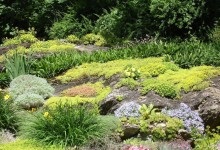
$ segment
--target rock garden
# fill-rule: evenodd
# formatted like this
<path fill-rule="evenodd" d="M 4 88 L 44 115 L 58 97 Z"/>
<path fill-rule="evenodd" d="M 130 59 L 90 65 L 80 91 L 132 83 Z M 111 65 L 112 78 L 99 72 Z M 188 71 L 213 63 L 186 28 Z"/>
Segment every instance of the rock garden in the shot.
<path fill-rule="evenodd" d="M 5 40 L 0 49 L 1 72 L 0 77 L 0 149 L 5 150 L 60 150 L 64 149 L 75 150 L 160 150 L 220 150 L 220 87 L 219 44 L 205 43 L 198 41 L 186 41 L 178 43 L 151 40 L 142 43 L 109 48 L 105 47 L 107 41 L 100 35 L 88 34 L 80 38 L 70 34 L 66 39 L 41 41 L 29 32 L 22 32 L 17 37 Z M 189 54 L 190 50 L 194 52 Z"/>

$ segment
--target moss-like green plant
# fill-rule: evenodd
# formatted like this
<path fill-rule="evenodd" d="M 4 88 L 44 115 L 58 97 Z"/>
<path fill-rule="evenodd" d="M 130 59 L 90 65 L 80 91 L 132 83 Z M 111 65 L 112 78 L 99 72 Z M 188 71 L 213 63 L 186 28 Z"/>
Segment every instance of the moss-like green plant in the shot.
<path fill-rule="evenodd" d="M 124 99 L 123 95 L 118 95 L 117 97 L 116 95 L 116 100 L 120 102 Z"/>
<path fill-rule="evenodd" d="M 97 104 L 102 100 L 111 92 L 111 88 L 109 87 L 104 87 L 104 85 L 100 82 L 98 82 L 93 85 L 96 89 L 97 93 L 95 97 L 85 97 L 81 95 L 77 95 L 73 97 L 66 96 L 54 97 L 49 98 L 45 103 L 46 106 L 52 106 L 52 107 L 56 105 L 59 101 L 60 102 L 64 104 L 65 103 L 74 104 L 72 105 L 77 104 L 90 103 Z"/>
<path fill-rule="evenodd" d="M 143 85 L 142 94 L 145 94 L 152 90 L 156 91 L 159 95 L 172 98 L 179 97 L 181 91 L 187 92 L 195 90 L 200 90 L 205 88 L 209 86 L 209 79 L 216 76 L 220 74 L 220 69 L 215 67 L 209 66 L 200 66 L 198 67 L 194 67 L 190 69 L 180 69 L 177 71 L 172 71 L 170 70 L 164 73 L 165 74 L 161 74 L 156 78 L 151 79 L 147 79 L 141 84 Z"/>
<path fill-rule="evenodd" d="M 74 45 L 69 43 L 65 43 L 57 40 L 50 40 L 46 41 L 40 41 L 35 43 L 31 45 L 30 50 L 33 52 L 45 52 L 43 53 L 52 52 L 59 52 L 71 50 L 74 50 Z"/>
<path fill-rule="evenodd" d="M 53 145 L 49 146 L 40 144 L 34 141 L 25 139 L 17 139 L 16 141 L 8 143 L 0 144 L 0 149 L 3 150 L 10 150 L 14 149 L 19 150 L 63 150 L 65 149 L 58 145 Z"/>
<path fill-rule="evenodd" d="M 23 43 L 33 43 L 39 40 L 32 34 L 28 33 L 23 33 L 25 34 L 21 34 L 11 39 L 6 39 L 3 44 L 5 46 L 17 45 Z"/>
<path fill-rule="evenodd" d="M 148 79 L 147 79 L 143 82 L 143 86 L 142 93 L 143 95 L 147 93 L 152 90 L 159 94 L 160 95 L 164 97 L 175 98 L 177 95 L 176 87 L 172 84 L 166 81 L 157 81 L 156 79 L 152 78 Z"/>
<path fill-rule="evenodd" d="M 127 86 L 128 88 L 132 90 L 139 86 L 140 84 L 140 83 L 132 78 L 123 78 L 117 83 L 116 87 L 118 88 L 123 86 Z"/>
<path fill-rule="evenodd" d="M 69 70 L 63 75 L 56 77 L 56 79 L 57 79 L 64 83 L 73 80 L 81 78 L 85 76 L 96 76 L 98 77 L 103 76 L 107 79 L 116 74 L 122 74 L 124 69 L 127 65 L 132 64 L 132 66 L 139 69 L 141 73 L 141 78 L 146 77 L 150 77 L 156 74 L 151 72 L 157 72 L 157 68 L 155 68 L 155 64 L 160 65 L 164 68 L 163 71 L 158 72 L 163 73 L 168 70 L 174 70 L 172 71 L 178 70 L 178 67 L 174 64 L 170 62 L 165 62 L 164 63 L 163 58 L 147 58 L 145 59 L 135 59 L 119 60 L 111 61 L 104 63 L 97 63 L 97 62 L 81 64 L 83 65 L 76 67 Z"/>

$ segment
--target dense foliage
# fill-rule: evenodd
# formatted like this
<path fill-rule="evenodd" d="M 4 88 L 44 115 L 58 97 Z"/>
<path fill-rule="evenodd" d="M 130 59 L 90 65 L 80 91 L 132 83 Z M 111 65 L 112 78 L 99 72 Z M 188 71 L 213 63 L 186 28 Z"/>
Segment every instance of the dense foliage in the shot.
<path fill-rule="evenodd" d="M 0 130 L 6 130 L 4 129 L 11 131 L 11 132 L 15 132 L 17 131 L 18 123 L 18 118 L 16 113 L 17 113 L 16 109 L 17 108 L 13 107 L 13 102 L 9 95 L 8 95 L 0 89 Z"/>
<path fill-rule="evenodd" d="M 25 137 L 50 144 L 59 144 L 63 146 L 78 146 L 86 143 L 90 140 L 103 136 L 105 132 L 105 127 L 100 120 L 93 110 L 91 110 L 85 106 L 74 106 L 70 104 L 61 105 L 59 104 L 55 107 L 50 109 L 46 109 L 42 112 L 38 113 L 32 115 L 28 117 L 24 123 L 23 121 L 21 128 L 21 132 Z"/>
<path fill-rule="evenodd" d="M 206 37 L 209 33 L 210 29 L 212 29 L 219 18 L 219 6 L 220 4 L 218 0 L 203 1 L 191 0 L 186 0 L 182 1 L 178 0 L 161 1 L 157 0 L 109 0 L 105 1 L 101 0 L 97 1 L 83 0 L 78 0 L 74 1 L 68 0 L 39 0 L 33 1 L 29 0 L 21 1 L 18 0 L 14 1 L 6 1 L 0 0 L 0 16 L 1 18 L 0 23 L 1 39 L 9 36 L 13 36 L 17 28 L 20 29 L 27 29 L 31 27 L 35 28 L 38 36 L 43 37 L 60 38 L 64 38 L 70 34 L 75 34 L 78 36 L 92 32 L 99 32 L 104 36 L 108 37 L 111 42 L 111 38 L 129 38 L 134 37 L 138 38 L 143 37 L 147 34 L 154 35 L 158 34 L 164 36 L 169 36 L 173 37 L 177 36 L 185 38 L 191 35 Z M 124 30 L 120 30 L 123 25 Z"/>

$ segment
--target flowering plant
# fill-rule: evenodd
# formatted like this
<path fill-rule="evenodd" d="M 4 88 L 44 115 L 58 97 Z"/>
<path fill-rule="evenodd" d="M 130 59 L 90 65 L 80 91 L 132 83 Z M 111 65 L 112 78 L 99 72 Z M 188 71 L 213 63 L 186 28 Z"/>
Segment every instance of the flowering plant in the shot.
<path fill-rule="evenodd" d="M 135 68 L 131 65 L 127 65 L 125 68 L 125 69 L 124 73 L 125 77 L 130 78 L 132 78 L 136 80 L 140 77 L 140 70 L 139 70 Z"/>

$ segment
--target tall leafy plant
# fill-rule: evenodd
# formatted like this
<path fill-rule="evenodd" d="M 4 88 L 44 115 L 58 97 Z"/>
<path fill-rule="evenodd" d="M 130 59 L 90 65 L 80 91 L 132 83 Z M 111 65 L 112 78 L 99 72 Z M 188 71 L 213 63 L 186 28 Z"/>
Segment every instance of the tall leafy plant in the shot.
<path fill-rule="evenodd" d="M 6 54 L 6 62 L 5 66 L 6 68 L 6 72 L 12 81 L 15 77 L 16 77 L 20 75 L 28 74 L 30 71 L 30 65 L 31 67 L 30 63 L 29 58 L 22 54 L 20 54 L 16 52 L 14 55 L 10 56 L 7 56 Z"/>

